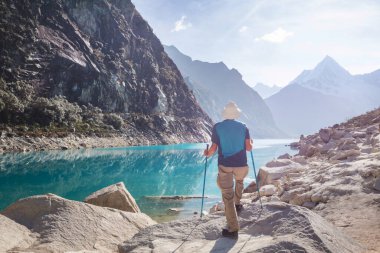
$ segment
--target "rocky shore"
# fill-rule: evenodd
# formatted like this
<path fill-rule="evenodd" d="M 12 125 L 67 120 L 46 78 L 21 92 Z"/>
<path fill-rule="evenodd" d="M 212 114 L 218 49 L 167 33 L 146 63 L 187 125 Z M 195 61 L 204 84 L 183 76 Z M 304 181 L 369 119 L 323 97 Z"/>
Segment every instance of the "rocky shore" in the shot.
<path fill-rule="evenodd" d="M 281 201 L 294 205 L 302 206 L 312 210 L 329 221 L 342 231 L 364 246 L 368 252 L 380 252 L 380 127 L 380 109 L 378 109 L 340 124 L 327 128 L 321 129 L 318 133 L 305 137 L 301 137 L 300 141 L 291 145 L 299 149 L 299 154 L 294 156 L 283 155 L 261 167 L 259 173 L 261 198 L 263 202 Z M 255 183 L 245 190 L 251 192 L 247 202 L 257 198 Z"/>
<path fill-rule="evenodd" d="M 24 152 L 50 150 L 65 150 L 70 149 L 93 148 L 118 147 L 149 145 L 178 144 L 181 143 L 194 143 L 206 141 L 207 137 L 201 138 L 195 135 L 189 135 L 184 131 L 182 135 L 174 135 L 169 132 L 167 133 L 163 133 L 159 136 L 152 131 L 146 131 L 142 132 L 138 131 L 129 131 L 126 133 L 110 133 L 105 136 L 99 136 L 95 134 L 90 136 L 72 133 L 67 134 L 63 137 L 55 137 L 41 136 L 37 137 L 26 135 L 17 135 L 12 130 L 8 131 L 2 131 L 0 134 L 0 153 L 17 152 Z M 206 137 L 208 133 L 201 133 Z"/>

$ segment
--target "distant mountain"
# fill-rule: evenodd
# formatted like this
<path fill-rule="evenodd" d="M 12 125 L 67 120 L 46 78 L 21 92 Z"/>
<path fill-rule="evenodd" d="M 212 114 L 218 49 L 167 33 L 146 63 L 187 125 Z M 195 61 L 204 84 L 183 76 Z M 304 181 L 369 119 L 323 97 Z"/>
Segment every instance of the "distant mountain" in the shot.
<path fill-rule="evenodd" d="M 229 69 L 223 62 L 215 63 L 211 63 L 194 60 L 180 52 L 175 46 L 165 46 L 165 50 L 169 56 L 177 66 L 184 77 L 186 82 L 194 94 L 202 108 L 212 119 L 215 123 L 221 120 L 221 112 L 227 102 L 232 101 L 236 102 L 243 112 L 239 120 L 245 122 L 250 129 L 255 137 L 264 138 L 272 138 L 286 136 L 283 132 L 278 129 L 275 123 L 270 110 L 258 93 L 246 84 L 242 79 L 242 75 L 235 69 Z"/>
<path fill-rule="evenodd" d="M 378 85 L 376 86 L 380 87 L 380 69 L 373 72 L 365 74 L 360 75 L 356 75 L 355 78 L 359 80 L 361 80 L 373 85 Z"/>
<path fill-rule="evenodd" d="M 275 85 L 273 86 L 269 86 L 262 83 L 258 83 L 252 88 L 257 92 L 258 92 L 260 96 L 264 99 L 269 97 L 273 95 L 279 91 L 280 89 L 281 91 L 281 87 Z"/>
<path fill-rule="evenodd" d="M 379 83 L 379 72 L 377 71 L 366 75 L 354 76 L 338 64 L 333 58 L 327 56 L 312 70 L 305 70 L 294 80 L 287 86 L 277 93 L 266 99 L 267 104 L 270 108 L 279 127 L 291 135 L 308 134 L 317 131 L 319 128 L 331 125 L 337 122 L 342 121 L 380 106 L 380 85 L 375 85 Z"/>

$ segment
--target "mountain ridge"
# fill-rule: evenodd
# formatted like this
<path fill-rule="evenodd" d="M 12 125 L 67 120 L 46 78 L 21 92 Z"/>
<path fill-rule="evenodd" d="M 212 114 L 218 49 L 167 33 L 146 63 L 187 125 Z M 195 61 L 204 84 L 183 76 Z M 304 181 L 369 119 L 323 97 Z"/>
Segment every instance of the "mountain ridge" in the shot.
<path fill-rule="evenodd" d="M 251 130 L 253 136 L 260 138 L 281 137 L 287 136 L 282 131 L 277 128 L 274 121 L 271 113 L 268 107 L 258 93 L 244 82 L 240 73 L 235 69 L 229 69 L 223 62 L 213 63 L 203 62 L 198 60 L 194 60 L 190 57 L 185 55 L 173 46 L 165 46 L 165 50 L 175 63 L 191 88 L 201 106 L 215 122 L 222 121 L 221 112 L 225 105 L 230 101 L 235 101 L 243 112 L 239 120 L 244 121 Z"/>
<path fill-rule="evenodd" d="M 311 133 L 322 127 L 330 126 L 335 121 L 343 121 L 350 117 L 356 116 L 380 106 L 380 86 L 373 85 L 367 80 L 370 80 L 375 83 L 380 72 L 376 71 L 363 75 L 352 75 L 342 67 L 330 56 L 327 56 L 311 70 L 305 70 L 279 92 L 265 99 L 272 112 L 279 127 L 293 136 Z"/>

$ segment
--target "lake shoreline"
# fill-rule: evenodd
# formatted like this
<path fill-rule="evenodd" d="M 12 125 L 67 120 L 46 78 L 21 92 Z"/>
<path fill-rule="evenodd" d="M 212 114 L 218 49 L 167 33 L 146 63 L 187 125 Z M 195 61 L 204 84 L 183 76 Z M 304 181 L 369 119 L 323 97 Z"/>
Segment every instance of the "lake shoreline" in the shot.
<path fill-rule="evenodd" d="M 44 137 L 46 136 L 38 137 L 21 136 L 13 137 L 4 137 L 0 139 L 0 153 L 21 152 L 43 151 L 48 150 L 62 150 L 75 149 L 90 148 L 121 147 L 125 147 L 130 146 L 136 144 L 129 140 L 128 136 L 124 135 L 115 135 L 108 137 L 101 137 L 79 136 L 74 134 L 70 134 L 65 137 Z"/>
<path fill-rule="evenodd" d="M 135 132 L 133 135 L 129 133 L 109 133 L 108 136 L 98 136 L 96 135 L 88 136 L 80 134 L 70 133 L 63 137 L 50 137 L 44 136 L 36 137 L 25 135 L 26 136 L 4 133 L 0 134 L 0 154 L 6 153 L 19 152 L 48 151 L 49 150 L 71 150 L 89 148 L 87 149 L 96 148 L 129 147 L 134 146 L 147 146 L 166 145 L 190 143 L 200 143 L 205 141 L 198 140 L 196 137 L 188 136 L 172 136 L 168 135 L 159 138 L 148 133 Z M 254 138 L 254 140 L 284 140 L 295 141 L 295 139 L 281 138 L 272 138 L 258 139 Z M 286 146 L 291 143 L 286 142 Z"/>
<path fill-rule="evenodd" d="M 118 134 L 113 133 L 106 137 L 100 136 L 90 136 L 78 135 L 71 133 L 64 137 L 48 137 L 44 136 L 40 137 L 22 136 L 12 136 L 12 137 L 1 135 L 0 138 L 0 154 L 4 153 L 19 152 L 47 151 L 50 150 L 67 150 L 89 148 L 105 148 L 120 147 L 141 146 L 162 145 L 177 144 L 193 142 L 201 142 L 196 137 L 172 136 L 165 136 L 160 138 L 147 134 L 139 133 L 137 136 L 123 133 Z"/>

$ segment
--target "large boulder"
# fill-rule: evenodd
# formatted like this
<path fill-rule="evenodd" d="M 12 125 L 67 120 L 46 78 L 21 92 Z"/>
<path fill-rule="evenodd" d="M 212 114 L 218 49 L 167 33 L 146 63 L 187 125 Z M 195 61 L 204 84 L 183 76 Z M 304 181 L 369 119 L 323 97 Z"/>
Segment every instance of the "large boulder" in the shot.
<path fill-rule="evenodd" d="M 279 167 L 288 165 L 292 163 L 292 161 L 288 159 L 276 159 L 271 161 L 266 164 L 266 167 Z"/>
<path fill-rule="evenodd" d="M 259 171 L 259 175 L 260 181 L 259 180 L 260 185 L 272 184 L 276 182 L 274 181 L 280 179 L 283 177 L 289 174 L 290 173 L 295 173 L 299 172 L 303 170 L 303 166 L 297 163 L 293 163 L 288 165 L 279 167 L 272 167 L 270 168 L 265 166 L 261 167 Z"/>
<path fill-rule="evenodd" d="M 17 223 L 14 221 L 0 214 L 0 252 L 16 252 L 17 250 L 21 250 L 30 247 L 36 239 L 36 235 L 32 233 L 29 229 L 22 225 Z"/>
<path fill-rule="evenodd" d="M 52 194 L 34 196 L 19 200 L 8 207 L 3 211 L 3 215 L 26 227 L 39 235 L 36 242 L 28 248 L 28 252 L 60 252 L 86 250 L 90 251 L 107 252 L 113 252 L 117 251 L 117 245 L 123 241 L 132 238 L 139 230 L 151 225 L 157 224 L 151 218 L 142 213 L 133 213 L 121 211 L 116 209 L 100 207 L 76 201 L 68 200 Z"/>
<path fill-rule="evenodd" d="M 341 129 L 334 129 L 332 133 L 331 138 L 335 140 L 338 140 L 344 137 L 345 133 L 345 131 Z"/>
<path fill-rule="evenodd" d="M 119 245 L 119 253 L 156 252 L 279 252 L 338 252 L 342 253 L 363 252 L 364 250 L 361 246 L 323 218 L 308 209 L 279 202 L 263 203 L 263 209 L 256 203 L 246 205 L 239 215 L 241 229 L 237 241 L 221 237 L 221 231 L 225 225 L 225 218 L 223 214 L 218 213 L 194 220 L 194 219 L 179 220 L 148 227 L 140 232 L 131 239 Z"/>
<path fill-rule="evenodd" d="M 324 141 L 322 142 L 328 143 L 330 140 L 332 133 L 332 129 L 330 128 L 326 128 L 324 129 L 320 129 L 319 133 L 319 137 Z"/>
<path fill-rule="evenodd" d="M 128 191 L 125 186 L 123 182 L 120 182 L 101 189 L 97 191 L 86 197 L 84 201 L 87 203 L 103 207 L 108 207 L 118 209 L 124 211 L 136 213 L 141 212 L 134 198 Z"/>
<path fill-rule="evenodd" d="M 316 146 L 305 143 L 300 144 L 299 155 L 303 156 L 310 157 L 317 153 L 318 150 Z"/>

